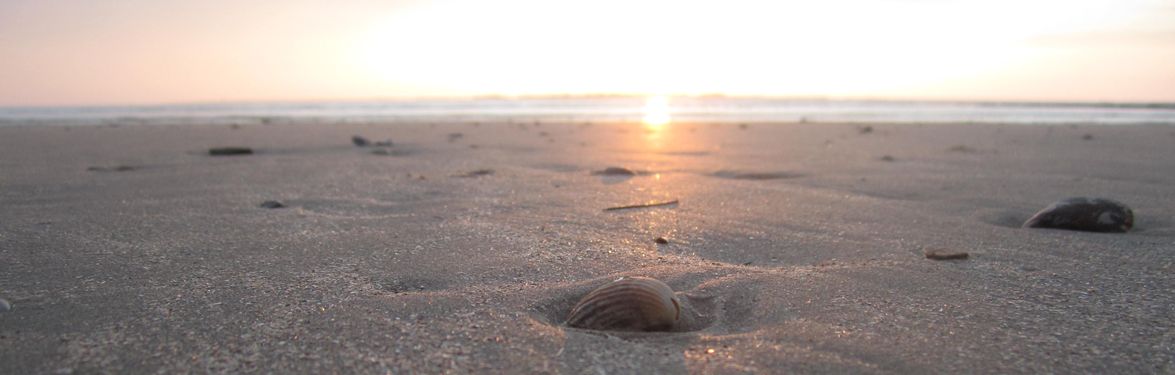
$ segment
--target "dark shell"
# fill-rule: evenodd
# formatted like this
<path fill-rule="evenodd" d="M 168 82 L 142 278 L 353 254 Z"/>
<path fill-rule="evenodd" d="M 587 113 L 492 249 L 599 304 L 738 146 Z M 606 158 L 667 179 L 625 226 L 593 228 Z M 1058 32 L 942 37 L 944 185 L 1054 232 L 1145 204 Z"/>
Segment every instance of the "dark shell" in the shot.
<path fill-rule="evenodd" d="M 278 201 L 269 200 L 263 202 L 258 206 L 262 208 L 273 209 L 283 208 L 286 207 L 284 204 Z"/>
<path fill-rule="evenodd" d="M 243 147 L 220 147 L 209 149 L 209 155 L 214 156 L 227 156 L 244 155 L 248 155 L 253 154 L 253 150 L 251 148 Z"/>
<path fill-rule="evenodd" d="M 599 330 L 630 331 L 669 331 L 675 327 L 680 317 L 680 305 L 671 288 L 659 280 L 643 277 L 628 277 L 619 279 L 594 290 L 582 298 L 573 308 L 566 323 L 572 327 Z"/>
<path fill-rule="evenodd" d="M 1126 232 L 1132 228 L 1134 218 L 1132 210 L 1124 204 L 1108 199 L 1099 198 L 1073 197 L 1056 202 L 1035 214 L 1022 225 L 1026 228 L 1046 228 L 1098 232 Z"/>
<path fill-rule="evenodd" d="M 614 176 L 635 176 L 637 173 L 629 169 L 621 167 L 616 167 L 608 167 L 602 170 L 592 172 L 591 175 Z"/>
<path fill-rule="evenodd" d="M 351 139 L 353 144 L 354 145 L 358 147 L 365 147 L 369 146 L 370 142 L 365 138 L 361 136 L 357 135 L 353 135 Z"/>

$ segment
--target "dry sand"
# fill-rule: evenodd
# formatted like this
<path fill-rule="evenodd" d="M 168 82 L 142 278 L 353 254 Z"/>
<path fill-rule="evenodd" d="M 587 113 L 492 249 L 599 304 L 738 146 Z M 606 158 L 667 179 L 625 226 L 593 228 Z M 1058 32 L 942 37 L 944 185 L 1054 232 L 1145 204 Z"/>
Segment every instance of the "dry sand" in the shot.
<path fill-rule="evenodd" d="M 13 308 L 0 313 L 0 373 L 472 373 L 1175 373 L 1175 128 L 1154 126 L 875 125 L 868 134 L 851 125 L 807 124 L 674 124 L 656 133 L 632 124 L 404 124 L 296 125 L 280 124 L 241 126 L 0 127 L 0 294 Z M 562 327 L 561 322 L 579 297 L 596 286 L 623 275 L 655 276 L 673 287 L 687 306 L 682 333 L 613 334 Z M 1018 228 L 1019 224 L 1043 206 L 1070 195 L 1114 198 L 1135 208 L 1136 229 L 1123 235 Z M 350 143 L 355 134 L 396 143 L 380 156 Z M 254 155 L 213 158 L 206 150 L 221 146 L 252 146 Z M 927 248 L 968 252 L 966 260 L 935 261 L 923 257 Z M 674 206 L 612 211 L 603 208 L 675 199 Z M 631 176 L 592 175 L 611 165 L 638 171 Z M 286 208 L 260 208 L 268 200 L 281 201 Z"/>

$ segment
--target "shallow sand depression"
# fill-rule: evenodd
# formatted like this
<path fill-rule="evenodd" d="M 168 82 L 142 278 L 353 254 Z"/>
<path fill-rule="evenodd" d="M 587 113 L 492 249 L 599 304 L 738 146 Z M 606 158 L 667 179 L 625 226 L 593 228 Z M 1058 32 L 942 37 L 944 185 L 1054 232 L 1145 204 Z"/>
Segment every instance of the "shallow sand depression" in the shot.
<path fill-rule="evenodd" d="M 671 124 L 655 132 L 631 123 L 451 123 L 329 124 L 325 125 L 0 127 L 0 295 L 12 308 L 0 313 L 0 373 L 295 372 L 400 373 L 437 372 L 538 373 L 1154 373 L 1175 372 L 1175 200 L 1175 128 L 1154 126 L 872 125 L 872 131 L 836 124 Z M 617 333 L 565 327 L 569 310 L 583 294 L 620 276 L 649 276 L 669 284 L 683 303 L 683 324 L 673 332 Z M 1073 196 L 1109 197 L 1134 208 L 1134 230 L 1121 234 L 1019 228 L 1025 219 L 1054 201 Z M 968 259 L 935 261 L 923 256 L 928 249 L 968 252 Z M 351 144 L 352 135 L 394 143 L 383 152 Z M 252 155 L 209 156 L 208 148 L 250 146 Z M 622 176 L 592 174 L 610 166 L 640 172 Z M 607 211 L 611 207 L 674 201 L 678 204 Z M 259 207 L 265 201 L 281 202 L 282 208 Z"/>

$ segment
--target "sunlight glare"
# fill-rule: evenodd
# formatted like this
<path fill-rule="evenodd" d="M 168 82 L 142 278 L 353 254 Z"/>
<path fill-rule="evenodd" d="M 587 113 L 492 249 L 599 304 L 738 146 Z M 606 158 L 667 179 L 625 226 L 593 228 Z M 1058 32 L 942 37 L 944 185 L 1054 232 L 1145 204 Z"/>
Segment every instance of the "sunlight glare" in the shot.
<path fill-rule="evenodd" d="M 663 95 L 653 95 L 646 100 L 646 104 L 644 108 L 644 117 L 643 121 L 646 126 L 653 130 L 658 130 L 662 128 L 670 122 L 670 116 L 669 103 L 667 97 Z"/>

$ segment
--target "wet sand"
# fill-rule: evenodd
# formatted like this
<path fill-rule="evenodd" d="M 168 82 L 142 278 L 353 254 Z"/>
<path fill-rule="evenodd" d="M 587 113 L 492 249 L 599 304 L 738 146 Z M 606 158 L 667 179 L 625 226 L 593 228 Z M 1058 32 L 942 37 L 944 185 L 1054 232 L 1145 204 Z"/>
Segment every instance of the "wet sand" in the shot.
<path fill-rule="evenodd" d="M 445 372 L 526 373 L 1175 373 L 1175 127 L 1151 126 L 872 125 L 872 131 L 835 124 L 673 124 L 656 132 L 634 124 L 532 124 L 480 123 L 301 125 L 279 124 L 239 126 L 0 127 L 0 295 L 12 308 L 0 313 L 0 373 L 434 373 Z M 678 332 L 617 334 L 564 327 L 562 321 L 580 296 L 609 280 L 625 275 L 658 277 L 677 291 L 685 309 Z M 1135 208 L 1135 229 L 1123 235 L 1019 228 L 1035 211 L 1067 196 L 1106 196 Z M 252 155 L 209 156 L 210 147 L 250 146 Z M 391 148 L 355 147 L 352 135 L 394 142 Z M 927 249 L 968 253 L 967 259 L 927 260 Z M 673 205 L 606 211 L 609 207 L 674 201 Z M 592 174 L 618 166 L 633 174 Z M 261 208 L 266 201 L 281 202 L 282 208 Z"/>

